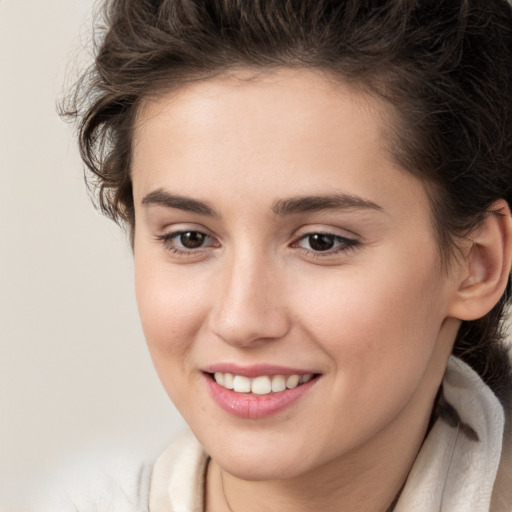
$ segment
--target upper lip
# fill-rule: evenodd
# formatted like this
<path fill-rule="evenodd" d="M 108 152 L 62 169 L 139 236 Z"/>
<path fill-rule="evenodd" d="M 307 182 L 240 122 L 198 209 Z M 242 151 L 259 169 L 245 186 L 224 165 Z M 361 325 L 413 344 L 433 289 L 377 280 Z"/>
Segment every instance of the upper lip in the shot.
<path fill-rule="evenodd" d="M 309 369 L 297 368 L 293 368 L 271 364 L 241 365 L 230 363 L 216 363 L 203 368 L 202 371 L 206 373 L 231 373 L 229 374 L 244 376 L 248 378 L 254 378 L 260 376 L 273 376 L 278 375 L 287 376 L 296 374 L 301 375 L 314 374 L 319 373 Z"/>

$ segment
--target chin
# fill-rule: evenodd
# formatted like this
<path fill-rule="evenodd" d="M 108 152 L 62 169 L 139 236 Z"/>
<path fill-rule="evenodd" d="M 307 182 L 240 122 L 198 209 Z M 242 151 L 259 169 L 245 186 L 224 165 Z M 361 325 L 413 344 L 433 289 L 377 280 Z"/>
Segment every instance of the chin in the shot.
<path fill-rule="evenodd" d="M 245 433 L 238 440 L 233 436 L 226 435 L 222 440 L 199 439 L 205 449 L 216 463 L 225 471 L 238 478 L 249 481 L 258 481 L 281 480 L 293 478 L 305 473 L 314 466 L 322 463 L 315 464 L 313 453 L 308 454 L 307 447 L 312 443 L 300 438 L 295 441 L 288 436 L 287 443 L 279 435 L 259 437 Z"/>
<path fill-rule="evenodd" d="M 243 460 L 241 456 L 229 457 L 222 455 L 218 458 L 212 457 L 215 461 L 223 470 L 237 478 L 247 481 L 270 481 L 291 479 L 298 476 L 303 473 L 302 468 L 297 465 L 297 460 L 292 461 L 280 460 L 270 457 L 260 457 L 257 462 L 251 459 Z M 293 458 L 296 459 L 298 454 Z"/>

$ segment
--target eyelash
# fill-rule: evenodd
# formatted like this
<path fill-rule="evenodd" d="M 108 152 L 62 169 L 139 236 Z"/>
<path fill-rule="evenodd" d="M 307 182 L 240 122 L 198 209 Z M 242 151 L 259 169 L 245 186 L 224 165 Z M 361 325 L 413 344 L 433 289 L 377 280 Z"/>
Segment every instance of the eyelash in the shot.
<path fill-rule="evenodd" d="M 354 239 L 349 238 L 327 232 L 315 231 L 303 235 L 290 244 L 290 247 L 302 249 L 308 256 L 316 258 L 326 257 L 355 250 L 359 245 L 359 241 Z M 161 242 L 165 249 L 180 256 L 197 256 L 198 252 L 209 248 L 203 246 L 193 249 L 182 248 L 176 244 L 175 240 L 182 235 L 189 233 L 197 234 L 205 237 L 205 240 L 212 240 L 214 238 L 201 231 L 197 230 L 181 230 L 174 232 L 156 236 L 156 238 Z M 329 237 L 335 245 L 334 249 L 330 249 L 323 251 L 318 251 L 301 247 L 300 242 L 316 235 Z"/>

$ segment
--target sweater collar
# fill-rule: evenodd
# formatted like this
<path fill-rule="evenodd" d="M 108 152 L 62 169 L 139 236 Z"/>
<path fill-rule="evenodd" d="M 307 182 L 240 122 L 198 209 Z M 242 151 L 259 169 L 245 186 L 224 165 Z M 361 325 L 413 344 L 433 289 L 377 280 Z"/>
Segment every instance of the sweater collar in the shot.
<path fill-rule="evenodd" d="M 460 424 L 452 427 L 440 419 L 436 422 L 425 441 L 412 468 L 397 506 L 394 512 L 463 512 L 469 510 L 476 512 L 488 512 L 501 455 L 504 426 L 504 414 L 502 406 L 490 389 L 470 367 L 459 359 L 452 357 L 449 361 L 443 382 L 444 399 L 453 407 L 460 417 Z M 461 425 L 467 425 L 478 435 L 477 441 L 464 433 Z"/>

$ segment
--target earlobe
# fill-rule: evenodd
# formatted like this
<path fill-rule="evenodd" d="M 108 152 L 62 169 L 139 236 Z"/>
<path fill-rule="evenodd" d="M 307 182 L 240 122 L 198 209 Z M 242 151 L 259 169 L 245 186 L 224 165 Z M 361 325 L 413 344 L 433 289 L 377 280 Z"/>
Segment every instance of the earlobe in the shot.
<path fill-rule="evenodd" d="M 499 300 L 505 290 L 510 275 L 512 255 L 512 218 L 508 204 L 503 199 L 495 202 L 483 221 L 468 237 L 468 246 L 461 263 L 459 284 L 451 305 L 450 316 L 462 320 L 475 320 L 482 317 L 490 311 Z"/>

